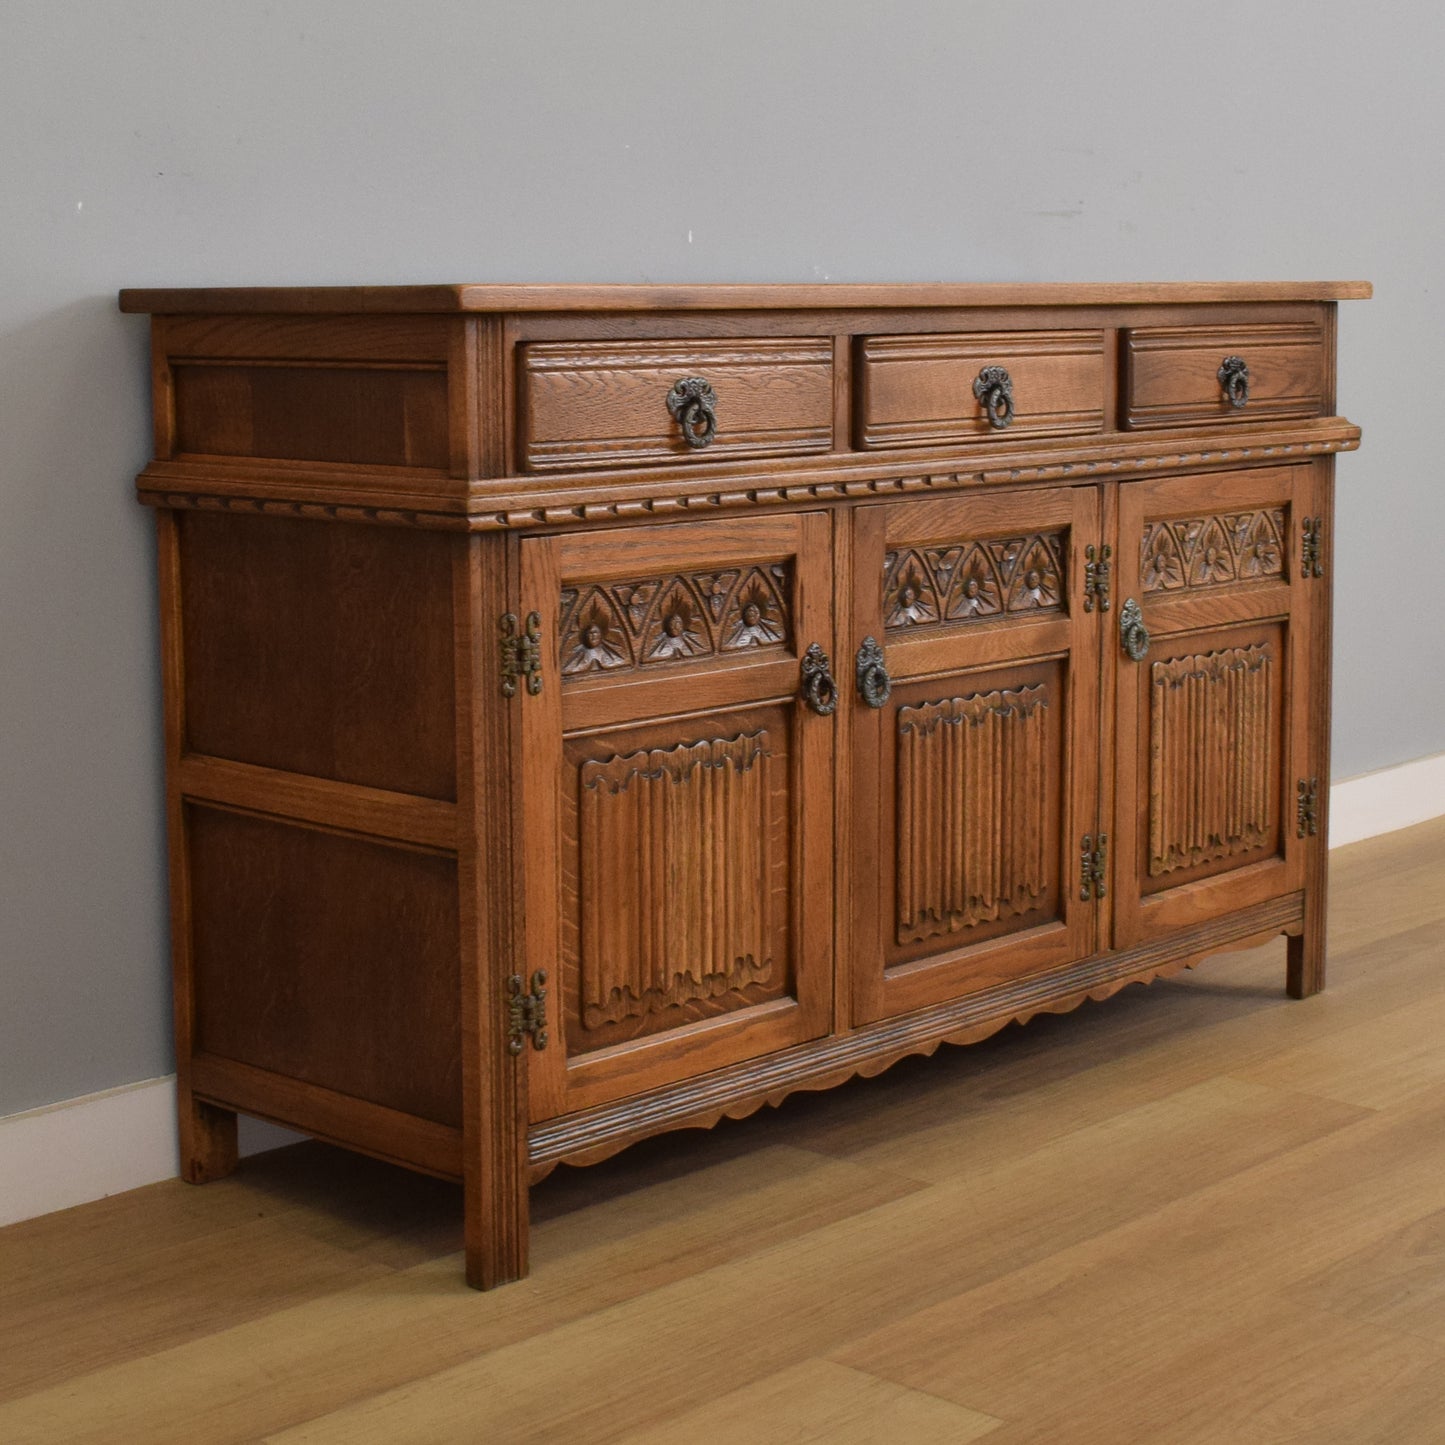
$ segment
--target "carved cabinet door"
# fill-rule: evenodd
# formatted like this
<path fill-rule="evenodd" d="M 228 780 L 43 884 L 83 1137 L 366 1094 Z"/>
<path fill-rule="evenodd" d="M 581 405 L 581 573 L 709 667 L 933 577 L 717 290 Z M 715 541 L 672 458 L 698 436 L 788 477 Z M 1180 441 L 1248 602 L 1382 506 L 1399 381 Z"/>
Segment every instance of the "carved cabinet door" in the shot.
<path fill-rule="evenodd" d="M 1116 786 L 1114 941 L 1120 948 L 1302 887 L 1309 788 L 1328 784 L 1312 777 L 1308 758 L 1310 628 L 1319 582 L 1310 541 L 1315 515 L 1313 469 L 1308 465 L 1126 483 L 1119 488 L 1119 551 L 1115 592 Z"/>
<path fill-rule="evenodd" d="M 521 807 L 525 977 L 545 971 L 548 1041 L 542 1051 L 527 1047 L 532 1118 L 553 1117 L 791 1045 L 827 1032 L 832 1014 L 833 696 L 820 668 L 831 652 L 831 520 L 816 513 L 625 528 L 522 541 L 521 598 L 538 616 L 542 658 L 541 693 L 523 697 Z"/>
<path fill-rule="evenodd" d="M 1080 836 L 1095 832 L 1098 794 L 1099 626 L 1084 585 L 1087 558 L 1099 555 L 1100 489 L 1081 487 L 926 500 L 859 508 L 853 534 L 853 646 L 877 642 L 892 690 L 885 699 L 867 653 L 849 663 L 852 784 L 851 948 L 853 1016 L 861 1022 L 903 1012 L 1069 963 L 1093 951 L 1095 907 L 1080 896 Z"/>

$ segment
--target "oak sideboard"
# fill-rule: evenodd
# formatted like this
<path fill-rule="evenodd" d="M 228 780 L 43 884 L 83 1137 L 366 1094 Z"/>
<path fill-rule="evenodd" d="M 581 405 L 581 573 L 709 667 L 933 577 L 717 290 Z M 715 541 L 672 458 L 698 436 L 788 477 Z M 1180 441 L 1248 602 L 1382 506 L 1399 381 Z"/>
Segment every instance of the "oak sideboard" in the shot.
<path fill-rule="evenodd" d="M 234 1167 L 238 1110 L 464 1185 L 467 1278 L 484 1288 L 526 1273 L 529 1184 L 560 1162 L 593 1162 L 651 1133 L 714 1122 L 1194 964 L 1206 955 L 1287 934 L 1287 991 L 1302 998 L 1324 981 L 1333 454 L 1358 446 L 1359 430 L 1335 413 L 1336 302 L 1370 295 L 1365 283 L 1133 285 L 471 286 L 123 291 L 122 309 L 152 314 L 155 453 L 137 485 L 158 518 L 179 1128 L 185 1178 L 200 1183 Z"/>

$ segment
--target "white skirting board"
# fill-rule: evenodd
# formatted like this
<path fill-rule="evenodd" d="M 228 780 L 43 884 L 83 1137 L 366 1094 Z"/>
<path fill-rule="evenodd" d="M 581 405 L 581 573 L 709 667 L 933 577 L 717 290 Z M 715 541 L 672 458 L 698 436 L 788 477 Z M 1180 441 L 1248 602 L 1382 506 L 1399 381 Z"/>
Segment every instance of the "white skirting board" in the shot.
<path fill-rule="evenodd" d="M 176 1130 L 174 1075 L 130 1084 L 0 1118 L 0 1227 L 178 1176 L 179 1160 Z M 260 1120 L 241 1118 L 240 1153 L 255 1154 L 304 1137 Z"/>
<path fill-rule="evenodd" d="M 1445 815 L 1445 752 L 1336 783 L 1330 789 L 1329 843 L 1332 849 Z"/>
<path fill-rule="evenodd" d="M 128 1085 L 0 1119 L 0 1226 L 175 1177 L 178 1173 L 173 1076 Z M 1445 753 L 1333 784 L 1330 799 L 1330 845 L 1337 847 L 1445 815 Z M 302 1136 L 263 1122 L 242 1118 L 241 1154 L 253 1154 L 293 1142 Z"/>

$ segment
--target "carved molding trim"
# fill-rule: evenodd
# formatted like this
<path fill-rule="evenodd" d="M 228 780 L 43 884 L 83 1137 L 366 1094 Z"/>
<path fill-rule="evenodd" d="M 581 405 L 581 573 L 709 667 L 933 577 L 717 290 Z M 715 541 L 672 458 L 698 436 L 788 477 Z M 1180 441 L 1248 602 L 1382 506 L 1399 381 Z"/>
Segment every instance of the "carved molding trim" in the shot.
<path fill-rule="evenodd" d="M 1274 825 L 1274 701 L 1272 683 L 1273 650 L 1268 642 L 1157 661 L 1151 668 L 1149 850 L 1149 872 L 1152 877 L 1255 851 L 1271 843 Z"/>
<path fill-rule="evenodd" d="M 644 1017 L 701 999 L 713 1000 L 773 980 L 773 789 L 769 735 L 764 730 L 727 739 L 711 739 L 583 762 L 579 770 L 580 1022 L 585 1031 Z"/>
<path fill-rule="evenodd" d="M 884 561 L 883 604 L 885 627 L 890 630 L 982 620 L 1007 614 L 1062 610 L 1065 591 L 1062 530 L 1020 536 L 977 540 L 887 552 Z"/>
<path fill-rule="evenodd" d="M 1232 584 L 1285 578 L 1285 509 L 1270 509 L 1150 522 L 1144 529 L 1140 550 L 1140 580 L 1144 593 L 1215 588 Z"/>
<path fill-rule="evenodd" d="M 427 530 L 466 531 L 478 530 L 463 513 L 337 503 L 324 503 L 252 497 L 226 494 L 165 492 L 140 489 L 136 496 L 142 504 L 171 510 L 216 511 L 310 520 L 409 527 Z"/>
<path fill-rule="evenodd" d="M 897 823 L 896 938 L 906 945 L 1034 910 L 1047 891 L 1051 847 L 1047 825 L 1049 776 L 1046 717 L 1048 688 L 1041 684 L 1017 690 L 990 692 L 897 709 Z"/>
<path fill-rule="evenodd" d="M 755 485 L 746 474 L 712 486 L 696 476 L 649 480 L 645 494 L 610 500 L 554 500 L 568 489 L 565 479 L 550 476 L 545 491 L 532 500 L 525 494 L 535 480 L 523 476 L 507 484 L 521 499 L 511 505 L 497 498 L 494 481 L 455 507 L 407 508 L 263 496 L 245 490 L 215 492 L 215 473 L 172 462 L 156 462 L 138 477 L 137 498 L 143 504 L 176 510 L 207 509 L 480 533 L 782 506 L 865 497 L 949 492 L 1010 484 L 1064 482 L 1142 474 L 1221 469 L 1243 463 L 1264 463 L 1357 450 L 1361 441 L 1357 427 L 1340 430 L 1337 422 L 1329 435 L 1231 446 L 1136 452 L 1138 434 L 1126 434 L 1109 444 L 1110 455 L 1082 455 L 1083 447 L 1071 447 L 1068 460 L 982 466 L 973 470 L 895 475 L 877 458 L 866 459 L 876 473 L 838 477 L 827 459 L 790 463 L 801 473 L 813 465 L 825 476 L 785 486 Z M 575 488 L 594 494 L 608 484 L 632 493 L 642 479 L 632 473 L 624 478 L 589 477 Z M 332 479 L 309 475 L 297 478 L 297 489 L 340 490 Z M 177 491 L 173 484 L 195 480 L 196 490 Z M 261 478 L 249 478 L 237 487 L 263 485 Z"/>
<path fill-rule="evenodd" d="M 648 577 L 632 581 L 593 583 L 564 588 L 561 594 L 560 633 L 561 672 L 564 679 L 727 653 L 786 646 L 791 632 L 789 563 L 777 563 Z"/>

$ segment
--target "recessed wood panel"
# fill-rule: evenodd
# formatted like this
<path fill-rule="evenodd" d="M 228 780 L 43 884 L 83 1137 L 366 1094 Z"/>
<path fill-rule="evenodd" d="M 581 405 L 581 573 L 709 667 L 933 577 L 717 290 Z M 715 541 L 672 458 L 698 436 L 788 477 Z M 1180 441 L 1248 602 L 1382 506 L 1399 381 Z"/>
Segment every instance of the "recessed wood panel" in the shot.
<path fill-rule="evenodd" d="M 784 709 L 772 708 L 574 740 L 567 747 L 563 829 L 565 1012 L 571 1056 L 790 995 L 792 981 L 789 890 L 792 878 L 789 719 Z"/>
<path fill-rule="evenodd" d="M 884 555 L 884 625 L 890 632 L 952 625 L 1007 616 L 1020 616 L 1063 611 L 1067 594 L 1066 533 L 1062 529 L 993 538 L 967 539 L 935 545 L 891 550 Z"/>
<path fill-rule="evenodd" d="M 1325 369 L 1323 329 L 1314 323 L 1202 327 L 1139 328 L 1125 332 L 1124 427 L 1131 428 L 1240 424 L 1257 420 L 1316 415 L 1323 410 Z M 1225 356 L 1241 356 L 1249 368 L 1248 400 L 1241 408 L 1231 405 L 1218 375 Z"/>
<path fill-rule="evenodd" d="M 833 432 L 833 347 L 830 339 L 786 338 L 754 340 L 532 343 L 520 348 L 521 466 L 531 470 L 808 453 L 830 450 Z M 704 449 L 687 445 L 666 401 L 675 382 L 693 375 L 707 380 L 716 395 L 716 436 Z"/>
<path fill-rule="evenodd" d="M 1104 367 L 1102 330 L 1037 332 L 993 332 L 866 337 L 860 344 L 857 444 L 863 449 L 945 445 L 988 438 L 1006 440 L 1018 437 L 1090 433 L 1101 429 L 1104 421 Z M 1008 428 L 992 428 L 973 386 L 983 368 L 1003 366 L 1011 381 L 1014 416 Z"/>
<path fill-rule="evenodd" d="M 744 654 L 786 647 L 792 636 L 792 566 L 786 562 L 726 566 L 563 587 L 561 594 L 561 672 L 564 680 L 685 660 Z"/>
<path fill-rule="evenodd" d="M 1146 786 L 1141 793 L 1147 810 L 1146 894 L 1278 852 L 1283 745 L 1283 628 L 1270 625 L 1256 638 L 1237 645 L 1201 648 L 1189 639 L 1165 640 L 1156 646 L 1145 677 L 1148 755 L 1141 760 Z"/>
<path fill-rule="evenodd" d="M 199 512 L 180 515 L 186 739 L 191 751 L 276 769 L 442 799 L 455 798 L 453 660 L 452 541 L 437 534 L 249 516 Z"/>
<path fill-rule="evenodd" d="M 188 807 L 197 1049 L 454 1127 L 461 1123 L 460 1020 L 456 871 L 453 859 L 195 805 Z"/>
<path fill-rule="evenodd" d="M 891 791 L 894 807 L 888 828 L 893 840 L 893 923 L 889 966 L 946 948 L 960 948 L 1059 917 L 1059 886 L 1066 769 L 1063 756 L 1066 704 L 1063 667 L 1056 663 L 1014 670 L 1006 677 L 976 673 L 907 686 L 896 709 Z"/>
<path fill-rule="evenodd" d="M 416 364 L 404 367 L 185 362 L 172 366 L 177 451 L 187 453 L 440 469 L 449 466 L 447 383 L 445 367 Z"/>
<path fill-rule="evenodd" d="M 1237 512 L 1206 513 L 1187 517 L 1152 520 L 1145 525 L 1140 542 L 1140 583 L 1145 594 L 1210 590 L 1241 584 L 1283 582 L 1287 560 L 1286 507 L 1268 507 Z"/>

